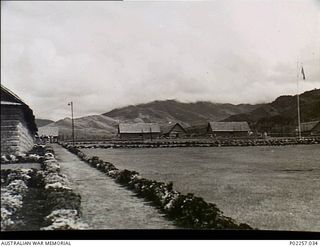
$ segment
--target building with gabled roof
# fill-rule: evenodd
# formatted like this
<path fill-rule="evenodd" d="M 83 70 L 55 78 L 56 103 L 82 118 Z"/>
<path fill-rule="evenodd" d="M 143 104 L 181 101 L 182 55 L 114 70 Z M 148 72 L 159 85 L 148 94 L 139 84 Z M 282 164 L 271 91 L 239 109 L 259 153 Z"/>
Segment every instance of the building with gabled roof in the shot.
<path fill-rule="evenodd" d="M 1 155 L 6 154 L 20 154 L 25 153 L 31 149 L 34 145 L 35 135 L 37 131 L 37 127 L 35 121 L 32 109 L 15 94 L 1 84 Z"/>
<path fill-rule="evenodd" d="M 185 137 L 187 135 L 187 131 L 185 129 L 184 125 L 180 123 L 172 123 L 161 127 L 161 131 L 163 135 L 163 136 L 171 138 L 176 138 Z"/>
<path fill-rule="evenodd" d="M 120 123 L 118 126 L 118 136 L 122 139 L 135 139 L 139 140 L 150 139 L 154 139 L 159 138 L 161 132 L 160 130 L 160 126 L 156 123 Z"/>
<path fill-rule="evenodd" d="M 209 122 L 208 124 L 207 131 L 209 134 L 214 136 L 215 137 L 243 137 L 248 136 L 249 132 L 250 132 L 250 128 L 247 122 Z"/>
<path fill-rule="evenodd" d="M 40 139 L 47 139 L 50 143 L 59 141 L 58 140 L 59 133 L 59 129 L 58 127 L 48 126 L 43 126 L 38 128 L 38 135 Z"/>
<path fill-rule="evenodd" d="M 307 122 L 301 123 L 301 131 L 303 135 L 320 135 L 320 121 L 313 121 L 311 122 Z"/>

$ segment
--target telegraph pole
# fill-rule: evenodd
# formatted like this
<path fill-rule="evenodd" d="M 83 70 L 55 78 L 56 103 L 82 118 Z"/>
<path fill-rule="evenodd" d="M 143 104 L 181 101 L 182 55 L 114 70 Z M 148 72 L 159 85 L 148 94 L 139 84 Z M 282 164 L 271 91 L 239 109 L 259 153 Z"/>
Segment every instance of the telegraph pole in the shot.
<path fill-rule="evenodd" d="M 72 141 L 74 146 L 75 144 L 74 129 L 74 124 L 73 109 L 73 102 L 72 101 L 69 103 L 67 104 L 71 106 L 71 113 L 72 127 Z"/>
<path fill-rule="evenodd" d="M 299 83 L 300 75 L 299 77 L 300 72 L 300 68 L 298 60 L 297 63 L 297 116 L 298 120 L 297 118 L 298 124 L 298 131 L 299 141 L 301 138 L 301 123 L 300 108 L 299 91 Z M 305 75 L 303 73 L 303 79 L 305 79 Z M 302 65 L 301 68 L 302 70 Z"/>

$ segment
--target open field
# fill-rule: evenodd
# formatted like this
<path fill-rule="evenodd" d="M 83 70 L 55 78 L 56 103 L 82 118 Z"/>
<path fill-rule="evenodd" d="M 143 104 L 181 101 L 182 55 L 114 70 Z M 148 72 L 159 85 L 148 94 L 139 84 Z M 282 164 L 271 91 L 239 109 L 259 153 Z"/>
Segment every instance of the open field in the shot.
<path fill-rule="evenodd" d="M 136 170 L 144 177 L 168 182 L 173 181 L 175 189 L 184 193 L 190 192 L 202 197 L 209 202 L 215 203 L 225 214 L 241 222 L 245 222 L 260 229 L 309 231 L 320 231 L 320 189 L 320 144 L 313 145 L 258 147 L 185 148 L 157 149 L 83 149 L 82 151 L 90 155 L 98 156 L 102 159 L 113 163 L 120 169 Z"/>

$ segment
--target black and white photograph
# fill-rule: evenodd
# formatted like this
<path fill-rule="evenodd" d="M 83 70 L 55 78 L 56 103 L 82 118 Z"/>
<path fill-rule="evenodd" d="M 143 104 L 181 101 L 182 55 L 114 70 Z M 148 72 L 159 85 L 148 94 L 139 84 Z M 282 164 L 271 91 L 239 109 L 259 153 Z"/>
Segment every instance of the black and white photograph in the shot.
<path fill-rule="evenodd" d="M 313 240 L 320 231 L 320 0 L 214 0 L 209 1 L 1 1 L 1 234 L 10 238 L 24 232 L 24 238 L 41 239 L 42 234 L 54 238 L 59 235 L 72 238 L 127 239 L 163 238 L 196 239 L 250 239 L 263 233 L 263 238 L 304 236 Z"/>

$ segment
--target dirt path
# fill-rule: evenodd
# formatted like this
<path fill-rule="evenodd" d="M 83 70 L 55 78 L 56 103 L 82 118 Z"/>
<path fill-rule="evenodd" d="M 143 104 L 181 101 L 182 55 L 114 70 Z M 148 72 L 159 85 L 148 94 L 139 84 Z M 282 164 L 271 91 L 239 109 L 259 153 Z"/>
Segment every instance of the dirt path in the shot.
<path fill-rule="evenodd" d="M 61 166 L 61 171 L 69 177 L 73 185 L 73 189 L 77 192 L 81 194 L 82 200 L 82 214 L 83 221 L 87 223 L 91 229 L 169 229 L 176 228 L 171 222 L 162 217 L 156 209 L 149 205 L 142 199 L 135 197 L 133 193 L 117 184 L 111 179 L 101 172 L 91 167 L 76 156 L 57 144 L 53 145 L 57 160 Z"/>

